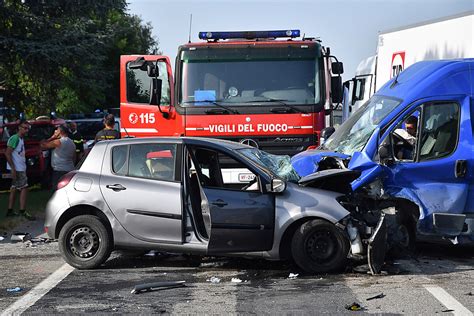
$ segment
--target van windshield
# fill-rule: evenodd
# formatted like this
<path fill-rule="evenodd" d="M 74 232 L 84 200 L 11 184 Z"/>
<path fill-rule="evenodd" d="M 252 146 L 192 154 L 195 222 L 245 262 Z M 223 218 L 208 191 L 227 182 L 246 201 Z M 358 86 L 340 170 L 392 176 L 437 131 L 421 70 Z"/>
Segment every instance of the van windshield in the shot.
<path fill-rule="evenodd" d="M 320 147 L 320 149 L 332 151 L 350 155 L 357 151 L 362 151 L 373 132 L 383 119 L 402 102 L 400 100 L 394 99 L 382 96 L 374 96 L 369 100 L 356 112 L 346 121 L 342 125 L 336 129 L 335 133 Z"/>

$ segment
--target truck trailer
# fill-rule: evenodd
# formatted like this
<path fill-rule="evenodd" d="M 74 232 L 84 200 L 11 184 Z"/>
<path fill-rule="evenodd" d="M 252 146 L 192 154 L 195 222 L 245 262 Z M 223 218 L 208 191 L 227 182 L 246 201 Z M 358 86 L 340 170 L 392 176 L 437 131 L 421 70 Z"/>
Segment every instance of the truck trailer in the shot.
<path fill-rule="evenodd" d="M 407 67 L 419 61 L 464 58 L 474 57 L 474 12 L 471 11 L 457 15 L 385 31 L 379 34 L 376 54 L 361 61 L 358 66 L 354 78 L 344 83 L 348 90 L 348 98 L 344 101 L 343 120 L 356 111 L 376 92 L 389 80 L 395 77 Z"/>

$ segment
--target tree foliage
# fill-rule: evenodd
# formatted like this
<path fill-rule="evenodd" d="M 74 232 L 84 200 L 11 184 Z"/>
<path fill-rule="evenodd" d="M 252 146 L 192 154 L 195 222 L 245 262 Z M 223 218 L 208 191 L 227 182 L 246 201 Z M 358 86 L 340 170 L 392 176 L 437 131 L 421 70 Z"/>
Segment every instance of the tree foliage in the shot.
<path fill-rule="evenodd" d="M 121 54 L 145 54 L 157 49 L 157 43 L 153 37 L 151 24 L 143 24 L 141 18 L 127 13 L 126 0 L 93 1 L 89 0 L 0 0 L 0 85 L 5 91 L 5 99 L 9 105 L 26 112 L 28 116 L 44 114 L 54 110 L 62 114 L 87 111 L 99 108 L 119 107 L 119 62 Z"/>

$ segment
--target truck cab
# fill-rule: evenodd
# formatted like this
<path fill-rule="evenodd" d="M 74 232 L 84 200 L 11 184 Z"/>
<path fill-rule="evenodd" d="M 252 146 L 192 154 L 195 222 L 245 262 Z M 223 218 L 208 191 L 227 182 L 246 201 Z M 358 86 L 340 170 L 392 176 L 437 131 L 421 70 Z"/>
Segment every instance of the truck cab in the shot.
<path fill-rule="evenodd" d="M 360 171 L 360 176 L 351 183 L 351 199 L 359 204 L 370 201 L 376 209 L 391 207 L 399 214 L 401 222 L 405 222 L 407 227 L 417 228 L 416 233 L 426 236 L 439 236 L 451 239 L 455 243 L 474 240 L 474 85 L 474 59 L 425 61 L 414 64 L 388 82 L 365 104 L 337 129 L 333 135 L 317 150 L 309 150 L 292 157 L 292 164 L 301 177 L 329 169 L 348 169 Z M 409 233 L 414 236 L 415 231 Z"/>

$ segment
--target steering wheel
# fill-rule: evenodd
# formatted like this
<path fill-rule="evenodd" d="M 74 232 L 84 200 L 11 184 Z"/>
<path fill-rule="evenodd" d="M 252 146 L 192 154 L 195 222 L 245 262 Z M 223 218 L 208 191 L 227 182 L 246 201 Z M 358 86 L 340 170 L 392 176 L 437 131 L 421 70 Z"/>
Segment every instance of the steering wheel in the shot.
<path fill-rule="evenodd" d="M 252 180 L 246 185 L 242 188 L 242 191 L 246 191 L 247 190 L 254 184 L 258 181 L 258 177 L 256 177 Z"/>

